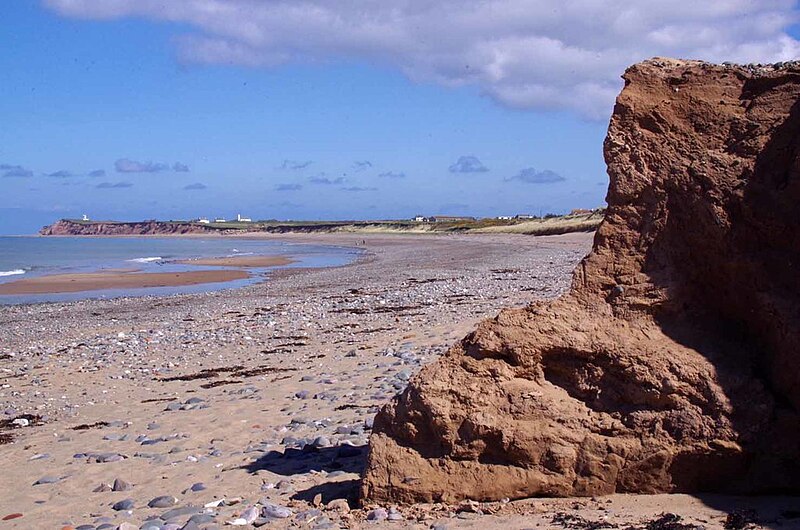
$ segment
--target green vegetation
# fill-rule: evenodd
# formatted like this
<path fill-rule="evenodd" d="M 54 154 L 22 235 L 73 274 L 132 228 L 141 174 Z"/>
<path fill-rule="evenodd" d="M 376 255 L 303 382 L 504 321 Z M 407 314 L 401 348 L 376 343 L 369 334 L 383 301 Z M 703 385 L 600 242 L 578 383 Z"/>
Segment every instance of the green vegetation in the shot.
<path fill-rule="evenodd" d="M 505 219 L 491 218 L 476 219 L 456 218 L 437 221 L 390 220 L 355 221 L 292 221 L 262 220 L 251 222 L 241 222 L 235 221 L 200 223 L 196 221 L 182 221 L 178 220 L 162 221 L 149 220 L 140 222 L 98 221 L 87 221 L 72 219 L 67 221 L 80 225 L 88 225 L 99 223 L 114 225 L 137 225 L 152 223 L 164 226 L 187 225 L 203 230 L 224 233 L 250 232 L 285 233 L 476 233 L 510 233 L 534 235 L 549 235 L 573 232 L 586 232 L 595 230 L 604 217 L 604 209 L 558 216 L 551 213 L 542 217 Z"/>

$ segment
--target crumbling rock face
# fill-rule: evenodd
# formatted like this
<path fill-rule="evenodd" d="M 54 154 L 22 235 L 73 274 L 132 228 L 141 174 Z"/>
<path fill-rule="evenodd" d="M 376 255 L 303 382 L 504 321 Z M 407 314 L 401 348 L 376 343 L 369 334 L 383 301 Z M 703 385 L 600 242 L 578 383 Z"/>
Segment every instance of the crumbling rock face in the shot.
<path fill-rule="evenodd" d="M 610 494 L 614 492 L 734 491 L 739 492 L 798 491 L 800 487 L 800 144 L 800 65 L 793 63 L 764 67 L 723 66 L 655 58 L 627 69 L 604 146 L 610 181 L 607 216 L 596 234 L 593 250 L 575 270 L 572 290 L 560 299 L 504 312 L 478 329 L 412 380 L 407 390 L 377 416 L 361 493 L 366 499 L 402 502 Z"/>

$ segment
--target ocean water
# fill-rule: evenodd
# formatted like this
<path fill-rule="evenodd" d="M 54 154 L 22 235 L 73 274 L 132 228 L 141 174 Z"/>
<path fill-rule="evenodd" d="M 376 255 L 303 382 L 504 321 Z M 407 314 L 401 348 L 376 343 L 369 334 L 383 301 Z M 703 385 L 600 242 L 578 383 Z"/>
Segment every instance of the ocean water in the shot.
<path fill-rule="evenodd" d="M 0 283 L 14 281 L 19 279 L 52 274 L 91 272 L 113 269 L 135 269 L 145 272 L 167 272 L 221 268 L 183 265 L 174 262 L 192 258 L 261 255 L 292 257 L 296 262 L 282 267 L 260 268 L 249 268 L 252 277 L 244 280 L 188 286 L 117 290 L 99 290 L 71 293 L 32 295 L 0 295 L 0 304 L 13 304 L 52 301 L 66 301 L 90 298 L 107 298 L 124 296 L 163 295 L 197 292 L 205 292 L 238 287 L 264 280 L 264 274 L 275 268 L 326 267 L 345 265 L 356 259 L 360 252 L 356 249 L 336 246 L 301 244 L 280 241 L 228 238 L 162 237 L 0 237 Z"/>

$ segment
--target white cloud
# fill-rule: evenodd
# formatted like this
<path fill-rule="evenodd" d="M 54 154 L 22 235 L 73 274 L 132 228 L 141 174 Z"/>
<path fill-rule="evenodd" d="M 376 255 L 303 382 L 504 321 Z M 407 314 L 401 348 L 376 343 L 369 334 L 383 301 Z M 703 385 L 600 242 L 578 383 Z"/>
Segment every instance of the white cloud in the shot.
<path fill-rule="evenodd" d="M 195 29 L 176 38 L 179 56 L 185 61 L 267 67 L 286 62 L 352 58 L 392 65 L 414 81 L 439 83 L 449 86 L 475 85 L 498 102 L 512 107 L 542 109 L 571 109 L 592 117 L 606 116 L 621 85 L 619 76 L 627 65 L 655 55 L 718 61 L 765 62 L 788 60 L 800 56 L 800 43 L 786 34 L 785 29 L 797 20 L 794 0 L 605 0 L 400 0 L 389 2 L 382 0 L 198 0 L 46 0 L 46 4 L 63 15 L 95 19 L 142 17 L 185 24 Z"/>

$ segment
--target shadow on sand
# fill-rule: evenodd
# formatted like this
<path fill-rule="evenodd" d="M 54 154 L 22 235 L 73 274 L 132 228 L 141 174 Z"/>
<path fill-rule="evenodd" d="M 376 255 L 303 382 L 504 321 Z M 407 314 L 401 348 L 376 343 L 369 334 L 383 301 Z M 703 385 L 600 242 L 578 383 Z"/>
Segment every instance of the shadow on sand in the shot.
<path fill-rule="evenodd" d="M 242 468 L 251 473 L 256 473 L 261 470 L 266 470 L 279 475 L 288 476 L 308 473 L 314 471 L 331 473 L 340 472 L 344 474 L 361 474 L 366 464 L 367 445 L 355 446 L 342 445 L 337 447 L 323 448 L 306 447 L 302 449 L 288 448 L 283 452 L 270 451 Z M 323 504 L 336 499 L 344 499 L 353 506 L 357 501 L 359 480 L 331 477 L 329 481 L 296 493 L 292 498 L 312 502 L 317 495 L 321 495 Z"/>

